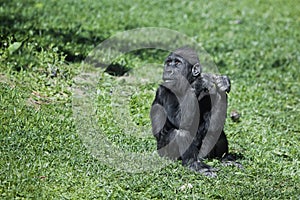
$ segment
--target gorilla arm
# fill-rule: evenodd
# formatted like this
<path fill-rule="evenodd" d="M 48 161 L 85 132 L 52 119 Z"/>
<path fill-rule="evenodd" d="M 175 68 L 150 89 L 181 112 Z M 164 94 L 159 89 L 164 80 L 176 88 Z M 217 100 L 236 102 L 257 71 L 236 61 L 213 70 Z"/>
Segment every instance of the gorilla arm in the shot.
<path fill-rule="evenodd" d="M 160 86 L 156 92 L 156 96 L 151 108 L 150 114 L 152 126 L 152 130 L 153 134 L 157 141 L 157 145 L 158 153 L 162 156 L 166 156 L 172 159 L 182 159 L 184 164 L 193 156 L 195 160 L 199 151 L 193 149 L 194 155 L 190 155 L 185 153 L 190 146 L 197 132 L 199 121 L 199 111 L 197 98 L 193 92 L 186 92 L 187 95 L 181 97 L 177 96 L 177 98 L 170 90 L 163 86 Z"/>
<path fill-rule="evenodd" d="M 230 90 L 231 84 L 230 86 L 230 81 L 228 77 L 223 75 L 205 74 L 204 73 L 201 75 L 202 79 L 202 86 L 205 87 L 205 92 L 200 93 L 199 97 L 199 101 L 207 95 L 210 99 L 211 103 L 211 111 L 204 116 L 205 124 L 209 125 L 206 133 L 203 139 L 201 147 L 199 154 L 199 158 L 203 158 L 208 156 L 217 157 L 222 157 L 218 154 L 228 153 L 228 145 L 226 137 L 223 131 L 224 126 L 226 117 L 227 107 L 227 94 Z M 216 152 L 214 153 L 212 152 L 212 148 Z M 218 155 L 212 155 L 216 153 Z"/>

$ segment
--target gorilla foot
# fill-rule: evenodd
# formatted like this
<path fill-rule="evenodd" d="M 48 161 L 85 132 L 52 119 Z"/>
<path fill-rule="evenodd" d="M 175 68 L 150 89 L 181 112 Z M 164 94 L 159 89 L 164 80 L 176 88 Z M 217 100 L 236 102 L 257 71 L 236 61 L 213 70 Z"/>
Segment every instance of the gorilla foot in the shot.
<path fill-rule="evenodd" d="M 221 159 L 222 165 L 225 166 L 234 166 L 240 169 L 243 169 L 243 165 L 236 161 L 236 156 L 231 154 L 227 154 L 226 156 Z"/>
<path fill-rule="evenodd" d="M 208 177 L 217 177 L 217 173 L 215 172 L 219 171 L 217 169 L 210 166 L 200 161 L 195 161 L 193 162 L 187 166 L 194 171 L 198 172 Z"/>

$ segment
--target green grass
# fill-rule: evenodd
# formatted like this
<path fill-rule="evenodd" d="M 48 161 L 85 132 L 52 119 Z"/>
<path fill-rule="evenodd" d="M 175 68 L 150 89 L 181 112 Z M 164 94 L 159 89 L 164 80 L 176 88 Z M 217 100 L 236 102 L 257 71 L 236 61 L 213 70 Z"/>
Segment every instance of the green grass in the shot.
<path fill-rule="evenodd" d="M 175 3 L 168 1 L 128 1 L 124 2 L 112 0 L 94 1 L 53 0 L 49 1 L 30 1 L 2 0 L 0 6 L 0 154 L 0 199 L 101 199 L 105 198 L 136 199 L 277 199 L 299 199 L 300 133 L 299 115 L 300 111 L 300 18 L 299 13 L 300 5 L 293 1 L 202 1 L 197 2 L 183 1 Z M 218 177 L 213 179 L 192 172 L 181 166 L 179 162 L 174 162 L 159 170 L 131 173 L 116 169 L 92 155 L 77 131 L 79 126 L 73 116 L 72 97 L 73 78 L 80 74 L 80 64 L 94 47 L 116 33 L 141 27 L 165 27 L 187 35 L 203 45 L 205 49 L 213 58 L 220 72 L 229 76 L 232 81 L 232 90 L 229 96 L 229 112 L 236 110 L 242 115 L 240 123 L 233 122 L 228 118 L 225 127 L 232 152 L 242 154 L 243 158 L 239 160 L 244 165 L 244 171 L 231 167 L 225 167 L 214 161 L 206 161 L 220 169 Z M 158 82 L 130 80 L 130 76 L 118 77 L 102 74 L 98 87 L 98 127 L 112 143 L 124 151 L 133 153 L 150 152 L 155 151 L 155 142 L 151 135 L 145 135 L 134 132 L 125 123 L 120 112 L 116 112 L 116 90 L 125 91 L 125 95 L 119 97 L 128 102 L 127 107 L 128 117 L 132 118 L 132 126 L 146 131 L 150 130 L 149 110 Z M 129 69 L 137 69 L 150 63 L 162 63 L 166 53 L 158 50 L 146 50 L 129 53 L 116 60 Z M 151 71 L 159 81 L 159 69 Z M 194 186 L 180 189 L 184 184 Z M 143 71 L 140 76 L 147 78 Z"/>

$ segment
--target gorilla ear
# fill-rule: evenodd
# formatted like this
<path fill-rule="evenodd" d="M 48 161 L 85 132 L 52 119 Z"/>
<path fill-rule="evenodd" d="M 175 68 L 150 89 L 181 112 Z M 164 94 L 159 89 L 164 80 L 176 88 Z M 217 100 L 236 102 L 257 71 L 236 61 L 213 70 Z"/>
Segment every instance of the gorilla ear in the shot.
<path fill-rule="evenodd" d="M 195 77 L 199 76 L 201 72 L 201 67 L 199 63 L 195 63 L 197 64 L 193 65 L 192 70 L 192 75 Z"/>

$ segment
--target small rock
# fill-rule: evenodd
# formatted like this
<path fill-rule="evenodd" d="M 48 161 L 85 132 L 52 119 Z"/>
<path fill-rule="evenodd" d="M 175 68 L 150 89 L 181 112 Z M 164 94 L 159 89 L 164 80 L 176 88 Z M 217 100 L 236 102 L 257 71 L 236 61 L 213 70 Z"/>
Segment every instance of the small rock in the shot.
<path fill-rule="evenodd" d="M 233 120 L 231 121 L 238 122 L 240 121 L 241 114 L 239 113 L 235 110 L 230 113 L 230 118 Z"/>

